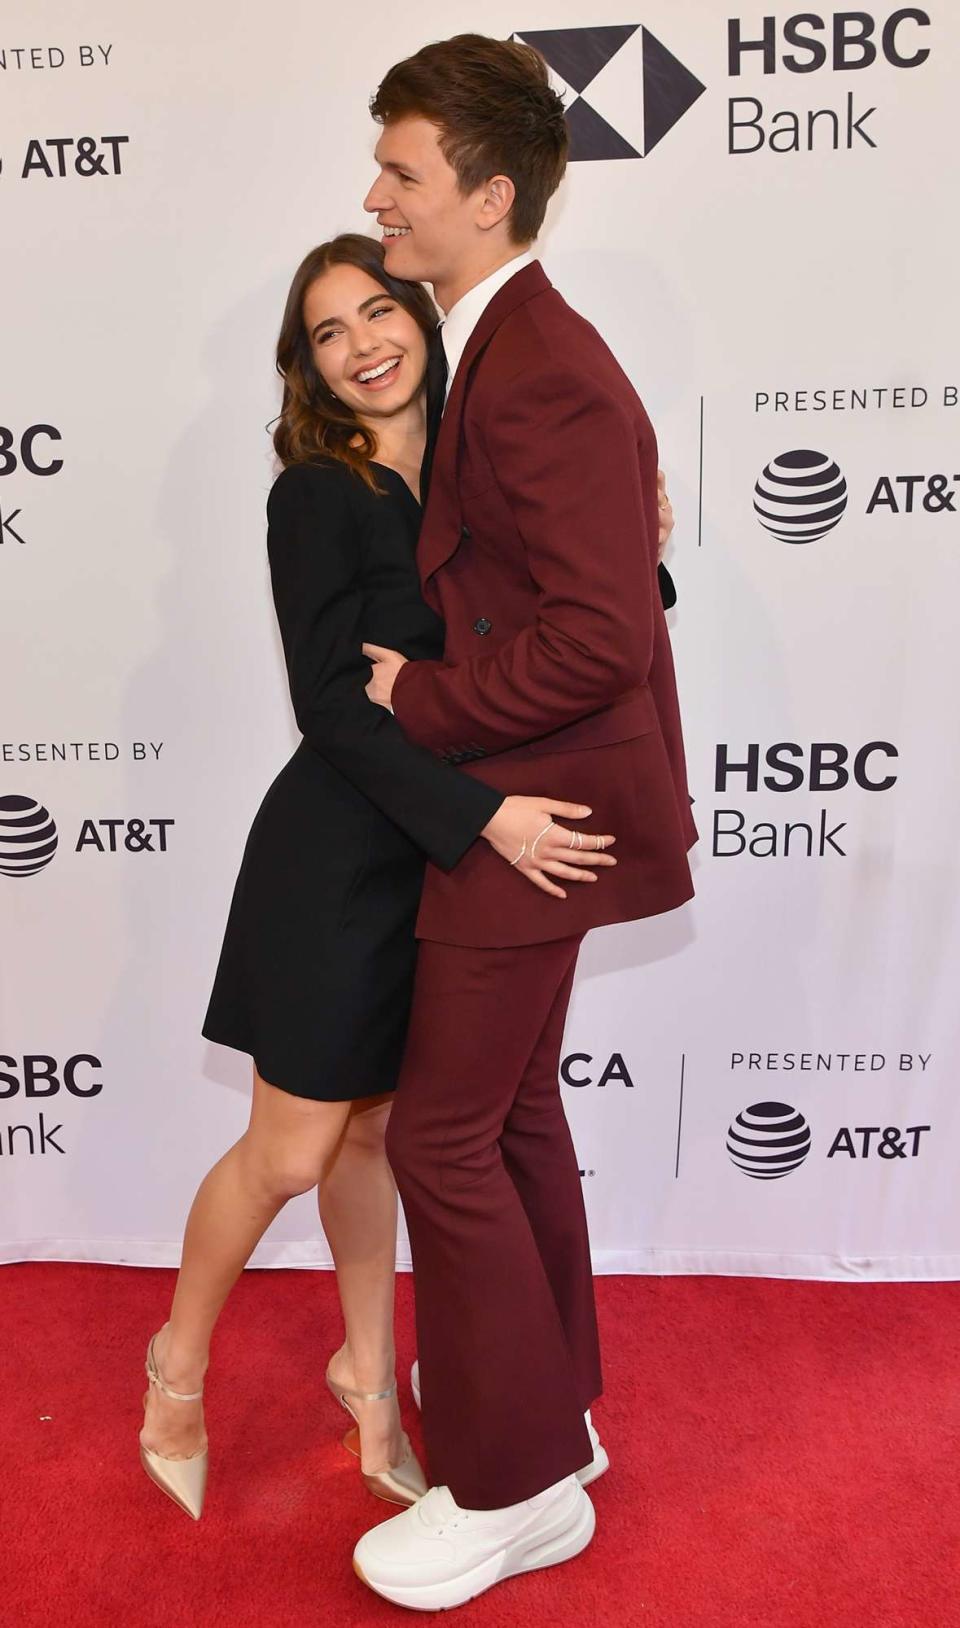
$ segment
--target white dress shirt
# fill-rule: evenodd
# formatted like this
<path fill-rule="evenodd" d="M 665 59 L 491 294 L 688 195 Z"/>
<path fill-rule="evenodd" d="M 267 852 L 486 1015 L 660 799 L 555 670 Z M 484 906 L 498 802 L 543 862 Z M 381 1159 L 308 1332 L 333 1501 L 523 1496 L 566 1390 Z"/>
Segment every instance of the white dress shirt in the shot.
<path fill-rule="evenodd" d="M 440 330 L 448 367 L 445 402 L 448 395 L 458 366 L 472 334 L 485 309 L 499 289 L 522 268 L 532 263 L 537 258 L 532 251 L 525 251 L 503 265 L 465 293 L 448 312 Z"/>

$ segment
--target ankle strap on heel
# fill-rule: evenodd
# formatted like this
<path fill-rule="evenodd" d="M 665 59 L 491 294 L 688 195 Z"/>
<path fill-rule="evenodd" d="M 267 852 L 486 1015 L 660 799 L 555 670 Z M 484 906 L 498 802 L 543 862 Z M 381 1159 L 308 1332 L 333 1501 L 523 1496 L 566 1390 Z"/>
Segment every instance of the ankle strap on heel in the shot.
<path fill-rule="evenodd" d="M 397 1389 L 397 1383 L 395 1379 L 393 1383 L 388 1389 L 375 1392 L 367 1393 L 344 1387 L 335 1383 L 335 1387 L 338 1393 L 344 1396 L 351 1397 L 355 1400 L 370 1402 L 389 1399 L 396 1395 Z"/>
<path fill-rule="evenodd" d="M 192 1393 L 182 1393 L 174 1390 L 166 1384 L 159 1372 L 155 1359 L 154 1346 L 156 1335 L 149 1342 L 145 1367 L 149 1383 L 156 1386 L 159 1391 L 167 1398 L 183 1402 L 190 1402 L 202 1399 L 203 1393 L 202 1386 L 199 1391 Z"/>
<path fill-rule="evenodd" d="M 386 1389 L 374 1392 L 364 1392 L 343 1386 L 333 1376 L 328 1368 L 325 1376 L 327 1385 L 333 1394 L 340 1400 L 349 1397 L 358 1401 L 369 1402 L 392 1399 L 397 1392 L 397 1382 L 395 1378 L 391 1385 Z"/>

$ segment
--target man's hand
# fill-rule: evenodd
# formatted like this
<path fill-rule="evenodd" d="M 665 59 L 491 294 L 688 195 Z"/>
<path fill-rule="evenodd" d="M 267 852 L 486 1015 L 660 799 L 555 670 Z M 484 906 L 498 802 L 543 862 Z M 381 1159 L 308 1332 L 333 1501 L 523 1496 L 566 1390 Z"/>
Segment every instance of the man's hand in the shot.
<path fill-rule="evenodd" d="M 596 867 L 616 865 L 615 857 L 604 851 L 614 843 L 615 836 L 575 830 L 557 823 L 559 818 L 580 822 L 593 812 L 585 805 L 577 805 L 544 797 L 511 795 L 507 797 L 481 833 L 498 854 L 541 890 L 566 899 L 564 889 L 548 878 L 557 877 L 569 882 L 597 882 Z"/>
<path fill-rule="evenodd" d="M 367 696 L 371 701 L 384 707 L 392 712 L 392 693 L 397 674 L 407 659 L 397 651 L 365 642 L 362 646 L 362 652 L 374 663 L 371 679 L 365 687 Z"/>
<path fill-rule="evenodd" d="M 658 492 L 659 527 L 658 548 L 658 560 L 662 559 L 664 551 L 675 525 L 673 509 L 666 491 L 666 478 L 663 470 L 659 469 L 657 478 Z"/>

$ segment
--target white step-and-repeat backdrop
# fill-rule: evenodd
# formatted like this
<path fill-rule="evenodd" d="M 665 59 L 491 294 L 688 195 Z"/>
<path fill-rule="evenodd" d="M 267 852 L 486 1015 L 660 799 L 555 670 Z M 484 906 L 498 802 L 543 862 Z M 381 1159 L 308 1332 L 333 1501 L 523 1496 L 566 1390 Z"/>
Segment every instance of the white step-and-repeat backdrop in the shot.
<path fill-rule="evenodd" d="M 271 480 L 272 352 L 289 276 L 309 245 L 362 223 L 375 137 L 366 102 L 388 65 L 430 39 L 473 28 L 536 42 L 567 89 L 574 158 L 540 244 L 549 275 L 610 341 L 652 413 L 679 521 L 671 556 L 681 598 L 672 620 L 699 829 L 696 902 L 667 919 L 595 933 L 586 945 L 566 1041 L 562 1085 L 580 1156 L 598 1270 L 888 1278 L 960 1276 L 957 826 L 960 809 L 960 459 L 953 168 L 960 13 L 952 3 L 795 13 L 793 4 L 660 0 L 601 10 L 574 0 L 329 7 L 295 0 L 278 10 L 170 0 L 163 7 L 13 1 L 0 33 L 3 369 L 0 373 L 0 974 L 0 1228 L 2 1256 L 172 1264 L 195 1184 L 246 1123 L 249 1062 L 198 1035 L 250 816 L 295 742 L 266 577 L 264 503 Z M 256 1255 L 262 1265 L 329 1261 L 309 1199 L 286 1210 Z"/>

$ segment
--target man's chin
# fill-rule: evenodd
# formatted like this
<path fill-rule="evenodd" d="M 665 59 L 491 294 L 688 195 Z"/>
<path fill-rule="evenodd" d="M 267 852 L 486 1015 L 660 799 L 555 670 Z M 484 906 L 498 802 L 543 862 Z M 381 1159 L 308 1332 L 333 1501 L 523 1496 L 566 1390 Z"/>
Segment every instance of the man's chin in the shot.
<path fill-rule="evenodd" d="M 409 281 L 431 281 L 430 270 L 421 264 L 415 247 L 409 239 L 392 239 L 386 241 L 384 253 L 384 266 L 388 273 L 400 280 Z"/>

